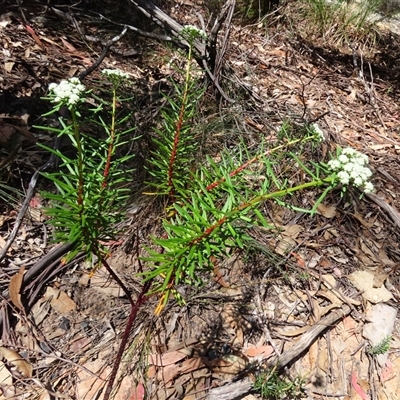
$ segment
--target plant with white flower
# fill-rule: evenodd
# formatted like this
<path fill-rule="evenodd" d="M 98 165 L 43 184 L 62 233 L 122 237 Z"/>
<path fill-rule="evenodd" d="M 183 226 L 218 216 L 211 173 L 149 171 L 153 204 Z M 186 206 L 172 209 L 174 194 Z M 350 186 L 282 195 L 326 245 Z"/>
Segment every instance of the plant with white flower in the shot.
<path fill-rule="evenodd" d="M 62 80 L 59 84 L 53 83 L 50 84 L 49 87 L 50 94 L 49 95 L 50 100 L 54 103 L 58 103 L 59 107 L 63 106 L 67 106 L 68 108 L 75 107 L 79 103 L 84 101 L 84 95 L 86 90 L 85 86 L 81 83 L 79 79 L 75 77 L 66 80 Z"/>
<path fill-rule="evenodd" d="M 120 77 L 125 79 L 129 79 L 130 77 L 131 76 L 127 73 L 123 71 L 116 69 L 103 69 L 102 72 L 103 75 L 110 76 Z"/>
<path fill-rule="evenodd" d="M 104 69 L 103 68 L 102 73 L 112 84 L 115 90 L 116 90 L 121 83 L 122 81 L 127 80 L 131 77 L 129 74 L 121 70 L 117 69 Z"/>
<path fill-rule="evenodd" d="M 130 115 L 121 108 L 126 99 L 119 97 L 117 89 L 120 82 L 130 76 L 124 72 L 117 70 L 104 70 L 104 74 L 112 83 L 106 87 L 112 93 L 109 101 L 94 97 L 87 104 L 83 95 L 88 96 L 90 93 L 77 77 L 50 84 L 48 98 L 53 106 L 46 116 L 56 113 L 63 107 L 69 108 L 68 118 L 58 117 L 61 127 L 57 128 L 45 126 L 36 127 L 69 138 L 68 142 L 74 149 L 75 157 L 68 156 L 59 150 L 55 150 L 43 145 L 41 147 L 57 156 L 61 160 L 57 171 L 42 173 L 55 184 L 57 192 L 44 194 L 51 202 L 51 206 L 47 211 L 49 222 L 55 227 L 54 236 L 57 241 L 72 243 L 74 248 L 68 257 L 72 257 L 80 251 L 86 251 L 89 258 L 94 254 L 100 262 L 108 250 L 101 242 L 109 240 L 116 234 L 115 225 L 123 219 L 121 207 L 127 197 L 128 190 L 125 185 L 129 180 L 129 173 L 121 166 L 133 156 L 123 155 L 116 150 L 127 142 L 124 136 L 136 129 L 127 125 Z M 96 135 L 87 134 L 86 128 L 90 124 L 96 124 Z M 97 102 L 96 108 L 89 108 L 92 104 Z M 81 114 L 81 108 L 86 111 Z"/>
<path fill-rule="evenodd" d="M 192 25 L 185 25 L 180 32 L 180 36 L 181 36 L 186 40 L 187 40 L 192 47 L 194 40 L 199 39 L 204 39 L 208 38 L 206 32 Z"/>
<path fill-rule="evenodd" d="M 351 184 L 361 189 L 365 193 L 369 193 L 373 191 L 373 184 L 368 180 L 371 178 L 372 174 L 371 170 L 366 166 L 368 163 L 368 157 L 352 148 L 348 147 L 339 151 L 337 158 L 329 161 L 328 164 L 329 169 L 335 173 L 337 180 L 345 186 Z"/>

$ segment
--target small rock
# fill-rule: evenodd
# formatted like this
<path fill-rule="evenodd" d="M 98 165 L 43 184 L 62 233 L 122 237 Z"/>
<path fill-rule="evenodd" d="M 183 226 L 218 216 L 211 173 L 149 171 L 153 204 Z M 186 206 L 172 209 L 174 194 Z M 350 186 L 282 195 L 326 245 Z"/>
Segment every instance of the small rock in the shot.
<path fill-rule="evenodd" d="M 371 306 L 370 310 L 367 311 L 366 318 L 368 322 L 364 326 L 363 333 L 363 337 L 369 341 L 372 347 L 376 346 L 392 335 L 397 314 L 397 310 L 389 305 L 380 303 Z M 383 367 L 388 359 L 388 352 L 383 354 L 375 355 L 380 366 Z"/>
<path fill-rule="evenodd" d="M 370 272 L 366 271 L 356 271 L 348 276 L 349 279 L 356 289 L 362 291 L 362 297 L 367 300 L 374 304 L 389 301 L 392 297 L 391 291 L 388 291 L 384 285 L 378 288 L 374 287 L 374 274 Z"/>

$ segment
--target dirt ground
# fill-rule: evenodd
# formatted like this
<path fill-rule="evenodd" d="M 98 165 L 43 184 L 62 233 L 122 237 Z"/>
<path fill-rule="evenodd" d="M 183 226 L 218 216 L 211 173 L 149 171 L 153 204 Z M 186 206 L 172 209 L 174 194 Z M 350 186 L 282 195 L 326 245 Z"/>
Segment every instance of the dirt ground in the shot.
<path fill-rule="evenodd" d="M 187 304 L 180 307 L 172 300 L 160 316 L 154 314 L 158 299 L 154 296 L 140 309 L 121 363 L 113 393 L 114 399 L 258 399 L 261 394 L 251 388 L 255 377 L 277 370 L 294 388 L 286 397 L 268 397 L 294 399 L 397 400 L 400 392 L 400 325 L 397 314 L 400 291 L 399 248 L 400 210 L 400 40 L 397 34 L 383 31 L 374 46 L 333 46 L 329 41 L 302 36 L 302 30 L 288 30 L 293 3 L 272 13 L 263 23 L 244 21 L 235 16 L 224 56 L 223 89 L 237 101 L 229 103 L 212 87 L 207 93 L 209 109 L 200 110 L 205 122 L 201 133 L 205 153 L 217 143 L 234 147 L 238 132 L 247 136 L 250 144 L 272 136 L 288 120 L 296 126 L 316 121 L 326 136 L 325 154 L 337 145 L 352 147 L 368 155 L 376 191 L 360 200 L 357 192 L 346 199 L 334 194 L 323 203 L 314 218 L 267 203 L 262 210 L 280 233 L 254 229 L 251 233 L 255 245 L 249 252 L 233 251 L 201 288 L 181 288 Z M 49 257 L 58 246 L 52 242 L 40 191 L 50 186 L 41 178 L 14 241 L 1 260 L 1 336 L 0 386 L 3 399 L 101 399 L 112 369 L 131 308 L 119 285 L 102 268 L 93 274 L 83 256 L 64 266 L 59 256 Z M 35 171 L 47 162 L 49 155 L 35 143 L 52 144 L 52 135 L 36 129 L 49 106 L 42 98 L 51 82 L 81 74 L 97 61 L 107 41 L 121 32 L 121 27 L 109 20 L 157 32 L 157 28 L 144 20 L 132 3 L 100 1 L 86 1 L 75 5 L 59 0 L 50 8 L 45 1 L 19 2 L 3 1 L 0 19 L 0 164 L 9 185 L 26 191 Z M 141 166 L 146 158 L 146 144 L 162 103 L 161 92 L 169 90 L 169 61 L 177 49 L 151 38 L 141 37 L 131 30 L 109 50 L 99 68 L 118 68 L 131 74 L 134 84 L 131 89 L 133 116 L 144 141 L 134 147 L 137 174 L 118 243 L 110 247 L 109 264 L 136 298 L 140 292 L 139 263 L 140 245 L 158 231 L 160 203 L 141 194 L 146 174 Z M 208 20 L 211 2 L 159 3 L 159 7 L 182 24 L 199 25 L 199 14 Z M 23 203 L 23 195 L 16 204 L 2 204 L 0 218 L 0 249 L 5 247 Z M 86 86 L 97 88 L 101 73 L 96 69 L 85 78 Z M 21 286 L 24 275 L 36 269 L 29 284 Z M 384 341 L 388 339 L 388 351 L 378 351 Z"/>

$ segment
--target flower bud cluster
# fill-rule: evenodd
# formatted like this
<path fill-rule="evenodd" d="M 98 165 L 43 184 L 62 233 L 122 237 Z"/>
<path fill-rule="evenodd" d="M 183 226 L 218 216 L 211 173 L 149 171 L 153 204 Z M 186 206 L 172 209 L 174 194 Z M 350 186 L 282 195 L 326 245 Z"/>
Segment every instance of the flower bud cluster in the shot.
<path fill-rule="evenodd" d="M 118 78 L 129 79 L 130 77 L 131 76 L 127 73 L 123 71 L 116 69 L 103 69 L 102 72 L 102 74 L 107 76 L 110 77 L 114 77 Z"/>
<path fill-rule="evenodd" d="M 54 98 L 52 100 L 53 103 L 63 103 L 72 106 L 78 103 L 82 99 L 82 95 L 85 91 L 85 87 L 78 78 L 74 77 L 67 80 L 63 80 L 58 84 L 52 82 L 49 86 L 49 91 L 53 94 Z"/>
<path fill-rule="evenodd" d="M 365 193 L 369 193 L 373 191 L 373 184 L 368 180 L 372 175 L 371 170 L 365 166 L 368 162 L 368 157 L 352 148 L 348 147 L 348 148 L 343 149 L 337 159 L 333 159 L 328 162 L 328 165 L 332 171 L 336 172 L 336 176 L 343 185 L 347 185 L 351 184 L 362 189 Z"/>
<path fill-rule="evenodd" d="M 187 39 L 187 40 L 192 41 L 198 38 L 207 38 L 207 36 L 206 32 L 192 25 L 185 25 L 180 32 L 180 35 Z"/>
<path fill-rule="evenodd" d="M 318 141 L 320 143 L 324 141 L 325 141 L 325 137 L 323 132 L 319 126 L 315 123 L 314 124 L 313 122 L 312 127 L 317 136 L 316 137 L 316 141 Z"/>

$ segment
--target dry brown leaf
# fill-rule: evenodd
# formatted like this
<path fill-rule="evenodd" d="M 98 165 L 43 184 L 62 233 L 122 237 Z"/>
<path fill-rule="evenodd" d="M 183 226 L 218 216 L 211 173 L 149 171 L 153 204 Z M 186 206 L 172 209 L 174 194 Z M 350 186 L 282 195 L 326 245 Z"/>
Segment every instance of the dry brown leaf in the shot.
<path fill-rule="evenodd" d="M 4 65 L 4 70 L 9 73 L 11 72 L 15 64 L 16 63 L 11 61 L 9 62 L 5 62 Z"/>
<path fill-rule="evenodd" d="M 39 326 L 48 314 L 50 310 L 50 305 L 48 300 L 43 297 L 36 303 L 35 303 L 31 310 L 31 313 L 35 322 L 36 326 Z"/>
<path fill-rule="evenodd" d="M 63 315 L 65 315 L 72 311 L 76 310 L 76 304 L 65 292 L 55 288 L 48 287 L 46 291 L 45 298 L 51 298 L 50 303 L 52 308 L 57 312 Z"/>
<path fill-rule="evenodd" d="M 150 380 L 151 379 L 155 377 L 157 372 L 157 368 L 153 365 L 149 366 L 147 373 L 147 376 Z"/>
<path fill-rule="evenodd" d="M 310 347 L 308 351 L 308 357 L 309 363 L 312 369 L 316 367 L 317 365 L 318 356 L 319 348 L 319 340 L 316 340 Z"/>
<path fill-rule="evenodd" d="M 288 225 L 285 229 L 283 233 L 283 235 L 288 237 L 296 239 L 300 233 L 304 231 L 304 227 L 303 227 L 300 225 L 292 224 L 294 225 Z"/>
<path fill-rule="evenodd" d="M 0 352 L 1 356 L 5 359 L 11 364 L 15 366 L 20 373 L 27 377 L 32 377 L 33 368 L 31 364 L 21 357 L 20 354 L 13 350 L 9 349 L 5 347 L 0 347 Z"/>
<path fill-rule="evenodd" d="M 286 256 L 297 244 L 295 240 L 289 237 L 283 235 L 282 238 L 284 239 L 279 240 L 274 250 L 277 254 Z"/>
<path fill-rule="evenodd" d="M 176 363 L 177 362 L 187 357 L 187 353 L 186 355 L 185 352 L 177 351 L 172 351 L 162 354 L 155 354 L 149 355 L 148 359 L 148 363 L 157 366 L 165 366 Z"/>
<path fill-rule="evenodd" d="M 396 263 L 390 259 L 388 257 L 384 249 L 382 247 L 379 252 L 379 258 L 384 265 L 387 266 L 392 267 L 396 266 Z"/>
<path fill-rule="evenodd" d="M 268 345 L 262 345 L 264 346 L 254 347 L 248 348 L 245 353 L 247 357 L 253 357 L 261 355 L 265 357 L 266 357 L 273 353 L 274 351 L 272 346 Z"/>
<path fill-rule="evenodd" d="M 97 292 L 113 297 L 121 297 L 126 296 L 124 292 L 118 284 L 112 279 L 107 271 L 103 269 L 97 269 L 90 279 L 90 286 L 96 289 Z"/>
<path fill-rule="evenodd" d="M 105 385 L 111 371 L 111 366 L 107 367 L 102 354 L 100 353 L 97 359 L 95 360 L 84 363 L 85 370 L 78 367 L 76 389 L 76 399 L 95 399 L 102 400 L 104 393 L 103 389 L 103 395 L 99 395 L 99 393 Z M 87 372 L 91 371 L 92 373 Z"/>
<path fill-rule="evenodd" d="M 0 385 L 3 386 L 12 385 L 13 381 L 12 380 L 12 375 L 4 363 L 5 362 L 0 361 Z"/>
<path fill-rule="evenodd" d="M 375 288 L 379 288 L 382 286 L 389 276 L 382 268 L 378 268 L 374 273 L 373 283 L 373 287 Z"/>
<path fill-rule="evenodd" d="M 169 365 L 164 368 L 160 368 L 158 372 L 158 379 L 164 382 L 167 386 L 167 387 L 171 385 L 174 378 L 180 374 L 184 374 L 202 368 L 206 367 L 208 359 L 201 357 L 193 358 L 183 361 L 180 365 L 174 364 Z"/>
<path fill-rule="evenodd" d="M 19 309 L 23 311 L 24 307 L 21 301 L 21 296 L 20 292 L 23 281 L 24 274 L 25 268 L 26 267 L 22 266 L 19 271 L 19 272 L 12 276 L 10 280 L 9 289 L 9 294 L 11 302 Z"/>
<path fill-rule="evenodd" d="M 319 290 L 316 295 L 322 297 L 323 297 L 331 301 L 333 303 L 331 304 L 336 304 L 337 306 L 341 306 L 343 303 L 344 302 L 330 290 Z"/>
<path fill-rule="evenodd" d="M 90 337 L 79 337 L 75 339 L 74 339 L 70 345 L 69 347 L 69 351 L 73 354 L 78 354 L 76 353 L 81 352 L 87 348 L 91 345 L 93 339 Z"/>
<path fill-rule="evenodd" d="M 247 366 L 247 361 L 242 357 L 233 354 L 229 354 L 213 360 L 205 360 L 205 362 L 212 370 L 214 372 L 234 375 L 239 373 L 244 370 Z"/>
<path fill-rule="evenodd" d="M 329 218 L 334 218 L 336 215 L 336 207 L 327 205 L 325 205 L 322 203 L 320 203 L 317 207 L 317 211 L 326 218 L 331 219 Z"/>
<path fill-rule="evenodd" d="M 14 399 L 16 394 L 15 386 L 13 384 L 12 374 L 11 373 L 6 366 L 1 360 L 0 362 L 0 385 L 2 394 L 0 396 L 0 400 L 10 399 Z"/>
<path fill-rule="evenodd" d="M 12 141 L 13 134 L 15 133 L 15 130 L 13 126 L 1 120 L 0 121 L 0 128 L 1 126 L 0 133 L 0 143 L 7 143 L 10 141 Z"/>
<path fill-rule="evenodd" d="M 3 249 L 5 247 L 6 243 L 6 242 L 2 236 L 0 234 L 0 249 Z M 0 222 L 0 226 L 4 225 L 3 224 L 3 222 L 5 219 L 1 221 Z"/>
<path fill-rule="evenodd" d="M 363 217 L 363 216 L 356 212 L 353 214 L 352 214 L 365 228 L 369 229 L 373 227 L 377 218 L 378 218 L 379 215 L 378 212 L 371 222 L 367 222 Z"/>
<path fill-rule="evenodd" d="M 352 87 L 351 92 L 347 97 L 348 102 L 351 103 L 354 101 L 357 95 L 357 89 Z"/>
<path fill-rule="evenodd" d="M 72 53 L 76 53 L 77 51 L 77 49 L 71 44 L 67 41 L 61 37 L 61 41 L 62 41 L 64 46 L 67 50 L 68 52 Z"/>

